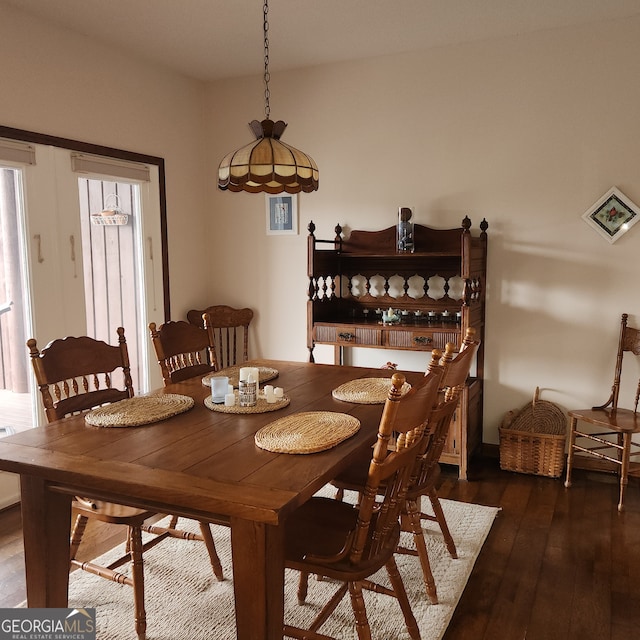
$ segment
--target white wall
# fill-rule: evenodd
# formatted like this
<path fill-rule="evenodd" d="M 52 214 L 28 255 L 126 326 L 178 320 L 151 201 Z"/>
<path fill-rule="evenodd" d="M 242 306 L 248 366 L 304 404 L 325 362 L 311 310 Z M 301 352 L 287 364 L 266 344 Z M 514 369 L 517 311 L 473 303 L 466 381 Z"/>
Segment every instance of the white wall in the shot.
<path fill-rule="evenodd" d="M 640 224 L 611 246 L 583 222 L 580 215 L 613 184 L 640 204 L 640 181 L 638 177 L 640 20 L 636 19 L 445 48 L 418 53 L 274 74 L 271 83 L 272 117 L 290 122 L 282 139 L 314 156 L 320 168 L 320 191 L 299 196 L 299 236 L 266 236 L 264 196 L 217 192 L 214 173 L 223 154 L 252 140 L 246 123 L 264 116 L 262 76 L 202 85 L 81 37 L 26 17 L 18 11 L 0 5 L 0 124 L 164 157 L 166 161 L 172 315 L 179 319 L 190 307 L 219 302 L 255 308 L 254 356 L 306 360 L 306 226 L 313 218 L 319 237 L 332 237 L 336 222 L 351 228 L 378 229 L 393 225 L 398 204 L 415 206 L 417 222 L 435 227 L 455 227 L 468 214 L 476 230 L 483 216 L 489 221 L 489 268 L 486 351 L 485 442 L 498 442 L 497 427 L 505 412 L 527 402 L 538 384 L 544 398 L 570 408 L 594 403 L 607 397 L 621 312 L 640 322 L 639 272 Z M 409 369 L 423 366 L 413 354 L 393 353 L 393 360 Z M 387 352 L 358 354 L 359 362 L 383 363 L 392 356 Z M 318 359 L 331 360 L 331 350 L 317 348 Z"/>
<path fill-rule="evenodd" d="M 613 185 L 640 204 L 639 156 L 640 48 L 640 19 L 555 31 L 271 75 L 271 117 L 290 123 L 282 139 L 312 155 L 320 167 L 320 191 L 300 196 L 300 236 L 265 236 L 264 197 L 211 191 L 210 225 L 220 231 L 211 267 L 220 269 L 211 286 L 212 299 L 256 307 L 259 356 L 306 360 L 306 225 L 313 219 L 317 237 L 332 238 L 336 222 L 351 228 L 378 229 L 393 225 L 398 205 L 413 205 L 418 223 L 440 228 L 455 227 L 468 214 L 476 230 L 483 216 L 489 221 L 489 261 L 486 351 L 485 442 L 498 443 L 498 426 L 505 412 L 529 402 L 536 386 L 542 388 L 542 398 L 569 408 L 605 401 L 610 387 L 621 312 L 640 322 L 639 224 L 611 246 L 581 219 L 582 213 Z M 246 122 L 263 117 L 261 78 L 256 77 L 220 82 L 209 88 L 210 163 L 216 167 L 223 154 L 252 140 Z M 368 360 L 380 365 L 390 359 L 409 369 L 417 364 L 410 354 L 367 351 Z M 626 393 L 632 397 L 639 371 L 636 362 Z M 316 349 L 329 362 L 332 350 Z"/>

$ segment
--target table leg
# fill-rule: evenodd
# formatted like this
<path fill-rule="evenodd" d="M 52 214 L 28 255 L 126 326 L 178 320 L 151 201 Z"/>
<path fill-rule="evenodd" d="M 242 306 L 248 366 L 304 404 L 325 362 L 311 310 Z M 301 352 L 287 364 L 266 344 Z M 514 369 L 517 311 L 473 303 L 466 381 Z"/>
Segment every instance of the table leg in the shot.
<path fill-rule="evenodd" d="M 68 601 L 69 555 L 70 544 L 71 496 L 49 490 L 48 483 L 38 477 L 21 475 L 21 503 L 26 575 L 27 601 L 30 608 L 66 608 Z"/>
<path fill-rule="evenodd" d="M 283 638 L 284 612 L 284 583 L 283 528 L 252 521 L 231 518 L 231 535 L 237 634 L 237 640 L 279 640 Z"/>

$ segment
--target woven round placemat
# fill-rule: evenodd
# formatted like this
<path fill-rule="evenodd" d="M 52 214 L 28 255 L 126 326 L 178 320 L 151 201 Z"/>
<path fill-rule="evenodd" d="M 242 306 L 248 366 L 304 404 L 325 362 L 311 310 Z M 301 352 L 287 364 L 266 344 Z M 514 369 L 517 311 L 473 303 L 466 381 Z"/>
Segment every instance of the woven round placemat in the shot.
<path fill-rule="evenodd" d="M 323 411 L 297 413 L 286 416 L 267 425 L 259 430 L 255 435 L 255 442 L 258 447 L 268 451 L 280 453 L 307 454 L 323 451 L 333 447 L 355 434 L 360 429 L 360 421 L 351 415 L 342 413 Z"/>
<path fill-rule="evenodd" d="M 380 378 L 366 378 L 356 379 L 343 384 L 332 391 L 332 396 L 336 399 L 349 402 L 361 404 L 384 404 L 388 396 L 391 385 L 391 378 L 382 377 Z M 411 385 L 405 382 L 401 390 L 403 395 L 411 389 Z"/>
<path fill-rule="evenodd" d="M 195 404 L 192 397 L 176 394 L 162 394 L 158 395 L 142 396 L 125 399 L 90 411 L 85 417 L 85 422 L 90 425 L 100 427 L 125 427 L 145 425 L 163 420 L 191 409 Z"/>
<path fill-rule="evenodd" d="M 236 365 L 222 369 L 222 370 L 208 374 L 202 378 L 202 384 L 205 386 L 210 386 L 210 379 L 216 377 L 227 376 L 229 379 L 229 384 L 233 385 L 236 389 L 239 385 L 239 377 L 240 369 L 252 365 L 249 363 L 245 363 L 241 365 Z M 279 373 L 277 369 L 262 366 L 258 366 L 259 372 L 259 384 L 263 384 L 278 377 Z"/>
<path fill-rule="evenodd" d="M 209 409 L 218 412 L 236 414 L 254 414 L 275 411 L 284 408 L 290 404 L 290 399 L 286 396 L 276 399 L 276 403 L 267 403 L 266 399 L 264 395 L 259 395 L 257 399 L 257 404 L 251 407 L 247 406 L 240 406 L 237 401 L 238 392 L 235 392 L 236 398 L 236 404 L 233 406 L 227 406 L 224 404 L 214 404 L 210 396 L 206 397 L 204 401 L 205 406 Z"/>

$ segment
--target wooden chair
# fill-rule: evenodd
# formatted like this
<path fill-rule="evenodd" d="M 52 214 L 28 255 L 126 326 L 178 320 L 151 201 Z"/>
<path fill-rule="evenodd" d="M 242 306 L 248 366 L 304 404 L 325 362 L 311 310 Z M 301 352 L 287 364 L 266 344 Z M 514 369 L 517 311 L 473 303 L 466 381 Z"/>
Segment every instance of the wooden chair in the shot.
<path fill-rule="evenodd" d="M 431 570 L 421 520 L 424 519 L 437 522 L 441 530 L 447 548 L 452 558 L 457 558 L 457 550 L 446 521 L 437 492 L 440 475 L 439 460 L 446 442 L 450 425 L 456 410 L 479 344 L 475 338 L 476 330 L 469 327 L 458 354 L 454 357 L 455 344 L 448 343 L 443 354 L 434 349 L 428 371 L 434 368 L 434 360 L 444 371 L 436 404 L 432 411 L 402 507 L 402 530 L 412 533 L 415 549 L 399 546 L 397 552 L 418 556 L 428 597 L 436 605 L 438 601 L 436 585 Z M 362 493 L 366 477 L 366 460 L 362 457 L 331 483 L 338 488 L 337 498 L 342 500 L 345 489 Z M 421 511 L 421 500 L 423 496 L 429 497 L 434 515 Z"/>
<path fill-rule="evenodd" d="M 410 515 L 416 507 L 419 518 L 437 522 L 442 532 L 448 550 L 452 558 L 457 558 L 456 547 L 447 525 L 437 493 L 437 489 L 440 473 L 439 461 L 447 439 L 451 423 L 479 347 L 480 341 L 476 339 L 476 328 L 468 328 L 459 351 L 454 358 L 452 342 L 446 345 L 440 364 L 444 369 L 439 398 L 439 404 L 434 410 L 429 424 L 428 435 L 424 443 L 424 450 L 419 454 L 417 472 L 412 481 L 407 500 L 407 510 Z M 429 497 L 434 515 L 419 511 L 421 495 Z M 411 531 L 416 535 L 423 536 L 423 530 L 419 527 Z M 420 558 L 424 568 L 425 555 Z"/>
<path fill-rule="evenodd" d="M 169 321 L 159 327 L 153 322 L 149 324 L 151 337 L 165 385 L 186 380 L 191 377 L 202 376 L 218 370 L 213 333 L 211 329 L 205 329 L 185 321 Z"/>
<path fill-rule="evenodd" d="M 640 356 L 640 330 L 627 326 L 628 314 L 622 314 L 620 332 L 613 383 L 609 399 L 602 405 L 586 409 L 569 411 L 568 451 L 565 487 L 571 487 L 571 474 L 576 451 L 588 454 L 615 464 L 619 474 L 620 484 L 618 511 L 624 511 L 624 497 L 629 475 L 640 475 L 640 463 L 632 463 L 631 458 L 640 455 L 640 445 L 632 441 L 633 434 L 640 433 L 640 420 L 638 414 L 638 405 L 640 397 L 640 379 L 637 385 L 633 410 L 618 407 L 619 394 L 623 367 L 623 355 L 628 352 Z M 596 432 L 590 432 L 578 427 L 580 422 L 596 426 Z"/>
<path fill-rule="evenodd" d="M 70 545 L 70 565 L 115 582 L 133 587 L 136 632 L 139 639 L 144 640 L 146 633 L 146 616 L 144 602 L 143 552 L 155 545 L 168 536 L 205 542 L 217 580 L 223 580 L 222 569 L 208 523 L 200 522 L 201 535 L 176 529 L 177 518 L 173 518 L 169 528 L 146 524 L 147 520 L 158 515 L 154 512 L 108 502 L 88 497 L 76 497 L 73 502 L 75 518 Z M 89 337 L 68 337 L 52 341 L 39 352 L 36 339 L 28 339 L 27 344 L 48 421 L 50 422 L 109 403 L 132 397 L 134 393 L 130 373 L 129 357 L 123 328 L 119 327 L 118 332 L 118 345 L 114 346 Z M 89 519 L 127 526 L 127 552 L 107 567 L 92 562 L 78 561 L 76 557 Z M 131 578 L 115 570 L 127 562 L 131 562 Z M 142 544 L 142 531 L 158 534 L 146 543 Z M 121 386 L 117 386 L 114 377 L 122 376 Z"/>
<path fill-rule="evenodd" d="M 313 573 L 331 578 L 342 583 L 332 598 L 322 609 L 308 629 L 301 629 L 285 623 L 284 636 L 320 640 L 330 638 L 318 630 L 349 591 L 359 640 L 371 639 L 362 590 L 368 589 L 396 597 L 399 601 L 410 637 L 417 640 L 420 635 L 394 556 L 400 535 L 399 515 L 431 410 L 435 402 L 442 371 L 436 368 L 424 378 L 423 382 L 401 397 L 401 388 L 405 381 L 404 374 L 394 373 L 378 429 L 378 436 L 370 462 L 365 489 L 358 506 L 327 498 L 313 497 L 287 518 L 285 534 L 285 567 L 300 571 L 298 598 L 300 605 L 306 601 L 309 575 Z M 388 588 L 370 581 L 371 576 L 382 567 L 386 568 L 392 587 Z M 393 434 L 398 435 L 394 451 L 387 446 Z M 385 491 L 376 499 L 382 485 Z"/>
<path fill-rule="evenodd" d="M 220 369 L 248 361 L 248 348 L 249 326 L 253 318 L 254 312 L 249 308 L 236 309 L 226 305 L 215 305 L 202 310 L 192 310 L 187 313 L 188 321 L 202 328 L 210 327 L 213 331 L 218 365 Z"/>

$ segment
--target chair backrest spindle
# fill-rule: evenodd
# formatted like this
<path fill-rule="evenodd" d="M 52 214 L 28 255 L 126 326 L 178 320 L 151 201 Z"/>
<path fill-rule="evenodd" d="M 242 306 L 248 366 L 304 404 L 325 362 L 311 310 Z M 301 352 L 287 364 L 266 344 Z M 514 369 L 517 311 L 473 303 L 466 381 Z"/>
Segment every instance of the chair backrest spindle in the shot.
<path fill-rule="evenodd" d="M 624 313 L 621 317 L 620 331 L 613 382 L 610 395 L 607 401 L 602 405 L 593 407 L 594 410 L 600 409 L 604 409 L 610 406 L 614 414 L 618 407 L 619 396 L 621 381 L 624 353 L 629 352 L 640 357 L 640 330 L 628 326 L 628 314 Z M 639 379 L 634 400 L 634 412 L 637 413 L 638 405 L 640 398 L 640 381 Z"/>
<path fill-rule="evenodd" d="M 243 363 L 249 359 L 249 327 L 254 315 L 253 311 L 249 308 L 236 309 L 227 305 L 214 305 L 202 310 L 193 309 L 186 314 L 189 322 L 202 328 L 210 327 L 214 331 L 215 345 L 219 369 Z"/>
<path fill-rule="evenodd" d="M 171 383 L 179 382 L 195 376 L 203 376 L 218 369 L 216 354 L 214 346 L 215 340 L 211 329 L 204 329 L 185 321 L 169 321 L 158 327 L 152 322 L 149 326 L 152 341 L 162 373 L 165 386 Z"/>
<path fill-rule="evenodd" d="M 34 338 L 28 340 L 27 345 L 48 421 L 54 420 L 108 403 L 117 401 L 134 395 L 124 328 L 120 327 L 117 331 L 118 337 L 118 346 L 110 345 L 103 341 L 86 336 L 57 339 L 52 341 L 40 351 Z M 123 388 L 114 387 L 112 375 L 116 371 L 121 371 Z"/>

